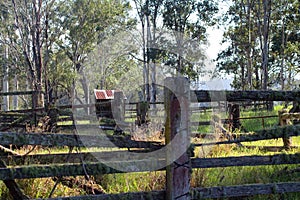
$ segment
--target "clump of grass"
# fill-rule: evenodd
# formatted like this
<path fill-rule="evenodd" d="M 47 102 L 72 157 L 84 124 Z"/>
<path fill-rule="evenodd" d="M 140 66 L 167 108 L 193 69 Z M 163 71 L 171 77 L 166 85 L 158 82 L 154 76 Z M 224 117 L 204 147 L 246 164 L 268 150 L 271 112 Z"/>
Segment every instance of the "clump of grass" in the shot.
<path fill-rule="evenodd" d="M 137 173 L 115 174 L 110 174 L 99 176 L 96 178 L 96 182 L 102 186 L 104 190 L 108 193 L 120 193 L 144 191 L 163 190 L 165 189 L 165 172 L 161 171 L 157 171 L 155 172 L 143 172 Z"/>
<path fill-rule="evenodd" d="M 224 168 L 202 169 L 194 169 L 192 174 L 191 185 L 193 187 L 202 187 L 225 186 L 235 185 L 250 184 L 260 184 L 281 182 L 292 181 L 299 181 L 299 177 L 295 174 L 291 174 L 281 173 L 282 171 L 284 172 L 286 168 L 293 169 L 297 167 L 296 165 L 283 166 L 281 165 L 276 165 L 272 166 L 268 166 L 246 167 L 228 167 Z M 299 199 L 300 195 L 299 193 L 288 193 L 286 194 L 281 194 L 261 195 L 245 198 L 248 199 L 258 200 L 260 199 L 264 200 L 271 199 L 282 199 L 283 195 L 287 199 Z M 293 198 L 297 196 L 299 198 Z"/>
<path fill-rule="evenodd" d="M 56 183 L 52 178 L 39 178 L 35 179 L 29 179 L 17 180 L 17 183 L 22 190 L 24 194 L 30 197 L 31 198 L 48 198 L 53 188 Z M 69 196 L 73 196 L 84 195 L 86 194 L 84 190 L 79 188 L 70 188 L 65 186 L 60 183 L 59 183 L 56 187 L 51 197 Z M 12 198 L 9 193 L 8 189 L 6 187 L 3 182 L 0 182 L 0 199 L 3 200 L 12 200 Z"/>
<path fill-rule="evenodd" d="M 142 124 L 140 127 L 136 127 L 131 133 L 131 138 L 136 141 L 164 141 L 163 132 L 163 124 L 161 123 L 150 122 L 146 124 Z"/>

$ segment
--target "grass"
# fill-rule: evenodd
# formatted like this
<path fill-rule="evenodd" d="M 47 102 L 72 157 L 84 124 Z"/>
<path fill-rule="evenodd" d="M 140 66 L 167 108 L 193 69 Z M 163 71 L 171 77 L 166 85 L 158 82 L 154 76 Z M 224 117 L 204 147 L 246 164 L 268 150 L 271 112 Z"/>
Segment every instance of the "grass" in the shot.
<path fill-rule="evenodd" d="M 48 198 L 51 193 L 52 189 L 53 189 L 56 182 L 51 179 L 53 178 L 39 178 L 37 179 L 32 179 L 16 180 L 17 183 L 24 192 L 24 194 L 25 194 L 31 198 Z M 85 193 L 84 189 L 74 188 L 76 189 L 67 187 L 60 183 L 58 183 L 51 197 L 70 196 L 75 196 L 84 195 Z M 10 200 L 12 199 L 10 195 L 8 190 L 5 185 L 1 180 L 0 182 L 0 200 Z"/>
<path fill-rule="evenodd" d="M 115 174 L 110 174 L 96 177 L 96 181 L 102 186 L 107 193 L 117 193 L 132 192 L 145 191 L 162 190 L 164 189 L 165 181 L 165 172 L 161 171 L 156 171 L 154 172 L 143 172 L 137 173 Z"/>
<path fill-rule="evenodd" d="M 215 168 L 211 169 L 193 169 L 193 173 L 191 181 L 191 185 L 194 187 L 201 187 L 224 186 L 258 183 L 270 183 L 294 181 L 300 181 L 300 176 L 299 172 L 287 173 L 293 169 L 299 168 L 299 165 L 270 165 L 272 166 L 238 167 Z M 281 152 L 267 152 L 258 148 L 265 146 L 283 146 L 282 139 L 275 139 L 271 140 L 264 140 L 253 142 L 244 142 L 243 145 L 257 147 L 255 148 L 241 148 L 234 145 L 220 145 L 216 147 L 204 149 L 198 148 L 197 147 L 195 155 L 202 157 L 218 157 L 235 156 L 258 155 L 269 155 L 283 153 L 300 153 L 300 149 L 299 148 Z M 248 131 L 254 131 L 266 128 L 276 127 L 278 124 L 278 118 L 268 118 L 264 119 L 264 125 L 261 119 L 247 119 L 241 120 L 242 127 Z M 300 193 L 290 193 L 282 195 L 261 195 L 244 198 L 247 199 L 263 200 L 272 199 L 300 199 Z M 251 111 L 241 110 L 241 117 L 243 117 L 277 115 L 278 111 L 283 108 L 277 105 L 273 111 Z M 293 144 L 299 144 L 300 141 L 300 137 L 292 137 Z"/>

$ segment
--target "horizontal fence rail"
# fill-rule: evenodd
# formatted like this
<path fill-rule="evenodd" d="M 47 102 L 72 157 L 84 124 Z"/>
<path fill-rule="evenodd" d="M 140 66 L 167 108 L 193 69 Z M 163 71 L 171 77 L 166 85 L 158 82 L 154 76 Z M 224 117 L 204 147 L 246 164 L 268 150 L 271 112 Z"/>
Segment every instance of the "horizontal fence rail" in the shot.
<path fill-rule="evenodd" d="M 66 155 L 40 155 L 26 157 L 15 156 L 17 164 L 22 164 L 21 166 L 17 166 L 13 168 L 0 168 L 0 180 L 7 180 L 31 178 L 40 178 L 61 176 L 92 175 L 101 175 L 115 173 L 142 172 L 146 172 L 148 167 L 150 169 L 157 166 L 165 166 L 166 162 L 164 158 L 147 158 L 149 159 L 142 158 L 139 160 L 134 160 L 128 156 L 128 161 L 122 161 L 122 164 L 118 161 L 104 161 L 100 162 L 94 157 L 90 155 L 85 157 L 84 162 L 83 162 L 80 154 L 76 155 L 72 154 Z M 295 164 L 300 164 L 300 153 L 295 154 L 284 154 L 268 156 L 243 156 L 231 157 L 209 158 L 195 158 L 191 159 L 191 165 L 193 169 L 202 168 L 232 167 L 234 166 L 255 166 L 272 165 Z M 126 172 L 114 169 L 113 167 L 108 167 L 116 165 L 130 169 Z M 59 158 L 63 159 L 68 158 L 64 163 L 63 160 L 56 162 Z M 29 161 L 32 159 L 42 159 L 35 162 Z M 6 164 L 12 162 L 12 156 Z M 27 160 L 31 165 L 25 165 Z M 8 161 L 5 158 L 3 162 Z M 50 163 L 48 164 L 40 164 L 42 163 Z M 165 171 L 165 168 L 160 169 Z M 97 152 L 99 156 L 101 153 Z M 121 155 L 127 154 L 125 152 Z M 56 161 L 52 163 L 51 161 Z M 57 158 L 53 157 L 57 156 Z"/>
<path fill-rule="evenodd" d="M 207 188 L 195 188 L 190 191 L 190 199 L 193 200 L 206 199 L 213 198 L 217 199 L 222 198 L 238 197 L 258 195 L 275 194 L 279 194 L 291 192 L 300 192 L 300 183 L 296 182 L 287 182 L 283 183 L 258 184 L 240 185 L 242 186 L 223 186 Z M 111 199 L 109 200 L 126 199 L 146 199 L 165 200 L 165 191 L 153 191 L 151 192 L 141 192 L 118 194 L 110 194 L 82 196 L 73 197 L 55 198 L 57 200 L 104 200 Z M 54 199 L 46 199 L 49 200 L 54 200 Z"/>
<path fill-rule="evenodd" d="M 18 146 L 27 145 L 55 146 L 60 146 L 60 147 L 64 146 L 75 147 L 101 147 L 110 148 L 114 147 L 127 148 L 151 148 L 156 149 L 162 146 L 160 142 L 151 142 L 135 141 L 125 137 L 119 136 L 107 136 L 85 135 L 63 134 L 39 133 L 22 133 L 4 132 L 0 132 L 0 137 L 1 145 L 14 145 Z"/>
<path fill-rule="evenodd" d="M 39 93 L 36 91 L 13 91 L 11 92 L 0 92 L 0 96 L 4 96 L 19 95 L 30 95 Z"/>
<path fill-rule="evenodd" d="M 1 145 L 14 145 L 18 146 L 27 145 L 57 146 L 96 147 L 110 147 L 133 148 L 152 148 L 156 149 L 162 147 L 161 142 L 151 142 L 135 141 L 127 137 L 119 136 L 108 136 L 85 135 L 63 134 L 39 133 L 25 133 L 4 132 L 0 132 L 0 137 Z M 289 126 L 279 127 L 267 129 L 262 130 L 251 133 L 243 134 L 238 135 L 236 139 L 231 140 L 208 143 L 194 143 L 195 146 L 211 145 L 220 144 L 229 144 L 234 143 L 254 141 L 281 138 L 285 136 L 300 136 L 300 125 L 295 125 L 293 126 Z M 111 140 L 111 143 L 106 143 Z"/>
<path fill-rule="evenodd" d="M 250 142 L 262 140 L 274 139 L 291 136 L 299 136 L 300 134 L 300 125 L 295 125 L 293 126 L 288 126 L 265 129 L 251 133 L 237 135 L 235 139 L 223 141 L 213 142 L 201 143 L 197 143 L 193 145 L 197 146 L 218 145 L 221 144 L 228 144 L 244 142 Z"/>
<path fill-rule="evenodd" d="M 235 102 L 240 101 L 300 101 L 300 91 L 217 91 L 195 90 L 196 91 L 191 91 L 191 94 L 192 98 L 195 94 L 196 98 L 197 99 L 190 99 L 194 102 L 202 102 L 223 101 Z"/>

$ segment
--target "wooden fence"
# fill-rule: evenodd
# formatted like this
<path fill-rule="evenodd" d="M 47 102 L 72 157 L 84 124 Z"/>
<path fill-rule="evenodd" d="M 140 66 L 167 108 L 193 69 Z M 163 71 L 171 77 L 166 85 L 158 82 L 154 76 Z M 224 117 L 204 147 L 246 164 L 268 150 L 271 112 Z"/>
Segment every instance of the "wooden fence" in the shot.
<path fill-rule="evenodd" d="M 196 143 L 190 144 L 189 111 L 189 102 L 209 102 L 218 100 L 233 102 L 246 100 L 261 101 L 300 101 L 300 91 L 294 91 L 207 91 L 192 91 L 192 95 L 197 98 L 190 98 L 188 86 L 184 79 L 176 80 L 166 80 L 168 86 L 165 90 L 165 106 L 167 113 L 165 132 L 167 145 L 179 135 L 179 143 L 167 149 L 165 157 L 150 157 L 146 160 L 142 156 L 133 160 L 123 148 L 139 151 L 151 151 L 167 147 L 163 143 L 155 142 L 134 141 L 130 137 L 122 136 L 106 136 L 102 139 L 89 135 L 78 135 L 71 133 L 31 133 L 9 132 L 0 132 L 0 144 L 3 151 L 0 161 L 0 177 L 9 189 L 14 199 L 29 199 L 20 191 L 14 179 L 21 179 L 51 177 L 57 177 L 99 175 L 125 172 L 106 165 L 99 161 L 100 158 L 112 164 L 118 161 L 118 157 L 127 158 L 123 165 L 132 166 L 166 166 L 159 169 L 166 171 L 166 191 L 141 192 L 118 194 L 105 194 L 55 198 L 56 199 L 151 199 L 158 200 L 169 199 L 198 199 L 213 198 L 240 197 L 264 194 L 276 194 L 292 192 L 300 192 L 300 182 L 284 182 L 261 184 L 252 184 L 232 186 L 219 186 L 207 188 L 191 188 L 189 183 L 191 169 L 243 166 L 253 166 L 295 164 L 300 164 L 300 153 L 288 154 L 284 153 L 275 155 L 257 156 L 244 156 L 209 158 L 196 158 L 192 156 L 190 147 L 248 142 L 262 140 L 280 138 L 287 138 L 300 135 L 300 125 L 291 125 L 283 124 L 277 127 L 258 131 L 254 133 L 243 133 L 227 140 L 208 143 Z M 11 145 L 20 146 L 30 145 L 34 146 L 79 148 L 86 147 L 104 147 L 111 148 L 117 146 L 121 149 L 117 151 L 80 153 L 71 151 L 67 153 L 53 154 L 29 154 L 21 155 L 17 154 L 6 147 Z M 299 114 L 287 115 L 283 114 L 281 119 L 295 118 L 299 119 Z M 177 148 L 182 155 L 174 157 L 173 153 Z M 130 172 L 140 172 L 139 167 L 132 167 Z M 115 145 L 105 142 L 108 138 Z"/>

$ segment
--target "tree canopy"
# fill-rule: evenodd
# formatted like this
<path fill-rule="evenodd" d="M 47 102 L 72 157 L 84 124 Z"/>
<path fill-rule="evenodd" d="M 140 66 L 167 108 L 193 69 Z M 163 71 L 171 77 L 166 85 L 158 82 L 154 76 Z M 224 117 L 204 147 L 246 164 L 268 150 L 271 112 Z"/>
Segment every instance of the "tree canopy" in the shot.
<path fill-rule="evenodd" d="M 270 89 L 274 88 L 283 89 L 293 89 L 296 75 L 299 74 L 299 32 L 298 28 L 299 22 L 299 2 L 292 0 L 275 1 L 265 0 L 254 1 L 252 0 L 235 0 L 233 1 L 226 1 L 230 5 L 227 13 L 223 17 L 224 26 L 228 27 L 225 32 L 223 41 L 230 44 L 227 49 L 219 53 L 218 59 L 217 73 L 223 72 L 227 74 L 234 74 L 234 87 L 238 89 Z"/>
<path fill-rule="evenodd" d="M 0 62 L 3 67 L 1 72 L 3 84 L 11 90 L 34 90 L 39 92 L 35 102 L 37 106 L 41 106 L 56 103 L 65 95 L 76 98 L 82 95 L 86 97 L 84 102 L 88 102 L 88 96 L 91 92 L 89 88 L 91 83 L 103 89 L 113 89 L 118 83 L 123 74 L 131 70 L 136 72 L 140 71 L 144 89 L 144 100 L 155 101 L 156 95 L 157 69 L 162 69 L 165 74 L 181 74 L 192 79 L 197 79 L 205 67 L 205 45 L 207 41 L 207 29 L 212 26 L 225 27 L 223 42 L 230 45 L 218 54 L 217 65 L 214 76 L 219 76 L 225 73 L 234 76 L 233 86 L 237 89 L 268 89 L 272 88 L 287 89 L 293 89 L 296 78 L 299 74 L 299 1 L 293 0 L 223 0 L 228 6 L 227 13 L 219 17 L 218 12 L 223 9 L 217 1 L 199 0 L 130 0 L 126 1 L 78 0 L 57 1 L 53 0 L 35 0 L 31 1 L 13 0 L 2 0 L 1 4 L 0 17 Z M 80 91 L 75 89 L 75 79 L 80 82 Z"/>

